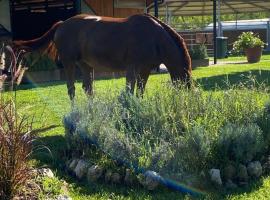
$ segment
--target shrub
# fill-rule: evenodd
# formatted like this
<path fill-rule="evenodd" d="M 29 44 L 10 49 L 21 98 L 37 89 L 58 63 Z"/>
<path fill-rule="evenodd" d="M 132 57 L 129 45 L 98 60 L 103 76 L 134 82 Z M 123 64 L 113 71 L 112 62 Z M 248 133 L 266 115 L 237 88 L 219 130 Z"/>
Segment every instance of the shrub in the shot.
<path fill-rule="evenodd" d="M 246 164 L 254 159 L 257 154 L 262 152 L 264 147 L 263 133 L 257 124 L 234 124 L 230 123 L 222 127 L 220 131 L 220 137 L 218 137 L 216 145 L 217 145 L 215 151 L 217 155 L 219 164 L 225 163 L 229 161 L 233 161 L 237 163 L 241 163 Z"/>
<path fill-rule="evenodd" d="M 256 122 L 260 128 L 263 132 L 263 134 L 264 140 L 266 144 L 265 148 L 267 148 L 264 150 L 269 151 L 270 149 L 270 106 L 269 101 L 265 106 L 264 110 L 262 115 L 258 117 L 257 122 Z"/>
<path fill-rule="evenodd" d="M 24 184 L 29 177 L 29 170 L 27 162 L 32 150 L 32 142 L 34 137 L 31 131 L 31 125 L 25 117 L 20 118 L 12 101 L 8 101 L 1 99 L 0 106 L 0 199 L 11 199 L 18 191 Z"/>
<path fill-rule="evenodd" d="M 40 55 L 39 53 L 32 53 L 28 55 L 26 59 L 26 66 L 29 68 L 28 71 L 44 71 L 53 70 L 58 68 L 55 63 L 55 62 L 51 60 L 48 56 L 44 55 Z"/>
<path fill-rule="evenodd" d="M 207 49 L 205 45 L 201 44 L 200 45 L 196 45 L 192 47 L 189 53 L 190 53 L 191 58 L 195 60 L 196 59 L 203 59 L 208 58 Z"/>
<path fill-rule="evenodd" d="M 95 144 L 113 159 L 122 160 L 136 167 L 141 167 L 158 172 L 162 175 L 172 177 L 177 180 L 181 179 L 183 174 L 188 173 L 198 173 L 219 161 L 221 156 L 225 160 L 235 159 L 245 163 L 248 156 L 251 154 L 251 159 L 262 150 L 261 144 L 262 140 L 262 131 L 254 124 L 263 111 L 264 98 L 256 89 L 242 87 L 216 92 L 205 92 L 200 88 L 189 90 L 184 87 L 180 86 L 176 89 L 166 85 L 166 89 L 147 94 L 142 98 L 138 98 L 124 93 L 117 97 L 113 97 L 109 94 L 92 98 L 86 103 L 81 105 L 65 118 L 71 120 L 76 126 L 75 130 L 73 134 L 68 134 L 68 142 L 72 145 L 71 149 L 87 149 L 87 139 Z M 238 124 L 237 134 L 237 138 L 234 137 L 234 130 L 228 124 Z M 227 154 L 223 156 L 222 152 L 215 153 L 215 151 L 223 148 L 225 144 Z M 254 145 L 250 150 L 247 145 Z M 226 145 L 231 143 L 236 145 Z"/>

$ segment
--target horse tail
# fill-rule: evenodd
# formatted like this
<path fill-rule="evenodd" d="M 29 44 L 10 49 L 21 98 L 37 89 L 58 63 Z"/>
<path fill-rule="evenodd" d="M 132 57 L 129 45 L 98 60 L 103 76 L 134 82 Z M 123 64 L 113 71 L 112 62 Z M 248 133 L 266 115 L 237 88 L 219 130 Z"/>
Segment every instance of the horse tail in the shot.
<path fill-rule="evenodd" d="M 53 39 L 56 31 L 59 26 L 64 22 L 62 21 L 58 21 L 60 22 L 57 22 L 45 33 L 40 37 L 32 40 L 22 41 L 23 40 L 15 41 L 14 42 L 15 48 L 20 49 L 22 49 L 28 51 L 39 51 L 42 55 L 47 54 L 51 59 L 55 60 L 57 56 L 57 50 L 54 43 Z"/>
<path fill-rule="evenodd" d="M 174 41 L 177 45 L 178 44 L 181 49 L 183 49 L 184 55 L 184 65 L 185 69 L 189 75 L 191 75 L 192 69 L 191 63 L 191 59 L 185 42 L 183 38 L 172 28 L 168 25 L 163 22 L 157 18 L 149 14 L 144 14 L 147 16 L 151 18 L 162 26 L 168 33 Z"/>

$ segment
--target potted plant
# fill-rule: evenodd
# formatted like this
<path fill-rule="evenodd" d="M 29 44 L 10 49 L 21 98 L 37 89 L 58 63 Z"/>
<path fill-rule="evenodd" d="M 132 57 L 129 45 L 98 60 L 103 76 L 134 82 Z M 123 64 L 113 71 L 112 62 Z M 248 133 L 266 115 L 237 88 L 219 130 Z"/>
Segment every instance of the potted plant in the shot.
<path fill-rule="evenodd" d="M 237 53 L 244 52 L 246 53 L 247 59 L 249 63 L 255 63 L 260 61 L 262 50 L 265 44 L 261 39 L 252 32 L 243 32 L 238 38 L 238 40 L 234 42 L 233 47 L 233 51 Z"/>
<path fill-rule="evenodd" d="M 209 60 L 207 52 L 207 49 L 205 45 L 203 44 L 199 44 L 201 45 L 195 45 L 190 49 L 189 53 L 191 57 L 192 61 L 192 68 L 195 68 L 199 66 L 209 66 Z"/>

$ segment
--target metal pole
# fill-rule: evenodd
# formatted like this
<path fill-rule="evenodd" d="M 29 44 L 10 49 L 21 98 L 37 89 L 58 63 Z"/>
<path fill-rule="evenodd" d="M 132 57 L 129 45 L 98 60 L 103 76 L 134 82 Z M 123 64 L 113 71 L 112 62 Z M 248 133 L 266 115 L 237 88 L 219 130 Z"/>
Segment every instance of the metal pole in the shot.
<path fill-rule="evenodd" d="M 218 0 L 218 8 L 217 12 L 218 24 L 218 32 L 217 36 L 219 37 L 222 36 L 222 32 L 221 19 L 221 0 Z"/>
<path fill-rule="evenodd" d="M 158 0 L 154 0 L 154 13 L 156 18 L 158 18 Z M 160 66 L 157 66 L 156 71 L 159 72 L 160 72 Z"/>
<path fill-rule="evenodd" d="M 270 21 L 267 21 L 267 42 L 268 46 L 267 47 L 267 51 L 270 51 Z M 269 18 L 269 20 L 270 20 L 270 19 Z"/>
<path fill-rule="evenodd" d="M 169 21 L 169 17 L 168 14 L 169 16 L 168 9 L 168 4 L 166 2 L 166 22 L 168 25 Z"/>
<path fill-rule="evenodd" d="M 155 13 L 155 17 L 158 18 L 158 0 L 154 0 L 154 7 Z"/>
<path fill-rule="evenodd" d="M 216 0 L 213 0 L 213 40 L 214 38 L 213 44 L 214 48 L 213 46 L 214 50 L 214 64 L 217 64 L 217 48 L 216 43 L 217 31 L 217 27 L 216 20 L 217 22 L 216 7 Z"/>

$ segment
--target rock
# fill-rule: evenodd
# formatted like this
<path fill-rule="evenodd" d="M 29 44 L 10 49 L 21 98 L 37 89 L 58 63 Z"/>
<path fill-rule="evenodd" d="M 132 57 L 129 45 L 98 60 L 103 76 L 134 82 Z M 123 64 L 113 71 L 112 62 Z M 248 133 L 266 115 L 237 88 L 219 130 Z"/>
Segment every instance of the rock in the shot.
<path fill-rule="evenodd" d="M 263 169 L 263 173 L 268 174 L 270 173 L 270 161 L 266 161 L 263 165 L 262 167 Z"/>
<path fill-rule="evenodd" d="M 253 161 L 255 162 L 250 162 L 248 165 L 247 169 L 248 173 L 250 176 L 258 178 L 259 177 L 262 175 L 262 167 L 260 162 L 258 161 Z"/>
<path fill-rule="evenodd" d="M 240 164 L 238 168 L 237 177 L 238 178 L 240 182 L 247 182 L 249 177 L 248 178 L 248 174 L 246 166 L 245 166 L 241 164 Z"/>
<path fill-rule="evenodd" d="M 111 181 L 114 183 L 115 183 L 119 184 L 121 180 L 121 177 L 119 173 L 112 173 L 111 177 Z"/>
<path fill-rule="evenodd" d="M 149 190 L 154 190 L 159 185 L 159 181 L 160 177 L 156 172 L 152 171 L 146 171 L 144 175 L 145 178 L 143 182 L 144 187 L 145 187 Z"/>
<path fill-rule="evenodd" d="M 46 177 L 53 178 L 54 176 L 54 175 L 51 169 L 47 168 L 40 168 L 42 169 L 38 169 L 38 174 L 39 174 L 44 177 Z"/>
<path fill-rule="evenodd" d="M 75 159 L 71 161 L 68 167 L 69 167 L 69 168 L 72 172 L 76 167 L 77 165 L 79 160 L 77 159 Z"/>
<path fill-rule="evenodd" d="M 56 200 L 72 200 L 72 198 L 67 196 L 68 195 L 58 195 L 60 196 L 56 197 Z"/>
<path fill-rule="evenodd" d="M 236 174 L 236 168 L 232 165 L 231 164 L 227 165 L 224 169 L 224 174 L 223 172 L 224 176 L 224 179 L 227 180 L 233 180 L 235 178 Z"/>
<path fill-rule="evenodd" d="M 233 180 L 228 179 L 230 180 L 227 180 L 226 184 L 225 182 L 225 187 L 228 189 L 236 189 L 237 187 L 237 185 L 236 184 L 231 181 Z"/>
<path fill-rule="evenodd" d="M 218 169 L 210 169 L 209 174 L 210 174 L 210 178 L 213 183 L 218 185 L 219 186 L 223 185 L 222 184 L 221 176 L 220 174 L 220 170 Z"/>
<path fill-rule="evenodd" d="M 60 195 L 55 199 L 58 200 L 72 200 L 72 198 L 67 196 L 68 195 Z"/>
<path fill-rule="evenodd" d="M 88 169 L 87 176 L 88 181 L 96 181 L 101 178 L 101 175 L 102 177 L 104 171 L 103 168 L 97 165 L 94 165 L 92 166 Z"/>
<path fill-rule="evenodd" d="M 74 172 L 77 178 L 82 179 L 83 177 L 87 172 L 88 165 L 87 162 L 86 162 L 83 160 L 79 160 L 74 170 Z"/>
<path fill-rule="evenodd" d="M 134 184 L 135 180 L 136 182 L 136 177 L 137 176 L 133 175 L 132 170 L 128 169 L 126 169 L 126 171 L 125 175 L 124 180 L 127 185 L 131 185 Z"/>
<path fill-rule="evenodd" d="M 105 174 L 105 182 L 108 183 L 111 181 L 112 173 L 112 171 L 111 170 L 107 170 L 107 172 Z"/>

